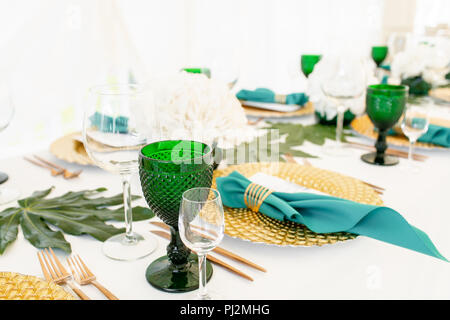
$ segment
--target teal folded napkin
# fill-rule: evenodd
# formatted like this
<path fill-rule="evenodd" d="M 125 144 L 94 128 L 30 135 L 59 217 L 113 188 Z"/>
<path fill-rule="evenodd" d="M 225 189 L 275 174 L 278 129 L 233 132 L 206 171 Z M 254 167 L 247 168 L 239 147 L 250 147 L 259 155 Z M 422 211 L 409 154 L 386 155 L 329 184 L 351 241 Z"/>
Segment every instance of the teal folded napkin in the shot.
<path fill-rule="evenodd" d="M 260 213 L 281 221 L 287 220 L 303 224 L 316 233 L 323 233 L 346 232 L 369 237 L 435 257 L 447 261 L 445 257 L 440 254 L 426 233 L 411 225 L 397 212 L 390 208 L 372 205 L 363 204 L 330 196 L 319 195 L 310 193 L 291 193 L 273 192 L 265 200 L 259 209 Z M 235 208 L 245 208 L 244 195 L 246 189 L 251 182 L 238 172 L 234 171 L 228 177 L 217 177 L 216 183 L 224 205 Z"/>
<path fill-rule="evenodd" d="M 101 129 L 102 132 L 111 133 L 128 133 L 128 117 L 121 116 L 114 118 L 110 116 L 104 115 L 98 112 L 97 112 L 90 117 L 91 125 L 95 126 Z"/>
<path fill-rule="evenodd" d="M 253 101 L 256 102 L 276 103 L 289 104 L 293 104 L 302 106 L 308 101 L 308 97 L 303 93 L 293 93 L 286 95 L 281 95 L 277 94 L 271 90 L 266 88 L 259 88 L 255 90 L 240 90 L 236 95 L 239 100 Z"/>
<path fill-rule="evenodd" d="M 420 142 L 429 143 L 445 147 L 450 149 L 450 128 L 436 125 L 430 124 L 426 133 L 421 136 L 418 140 Z M 395 135 L 399 133 L 396 129 L 392 129 L 387 133 L 390 135 Z"/>
<path fill-rule="evenodd" d="M 423 142 L 430 143 L 450 148 L 450 128 L 430 124 L 428 128 L 427 132 L 418 139 L 419 142 Z"/>

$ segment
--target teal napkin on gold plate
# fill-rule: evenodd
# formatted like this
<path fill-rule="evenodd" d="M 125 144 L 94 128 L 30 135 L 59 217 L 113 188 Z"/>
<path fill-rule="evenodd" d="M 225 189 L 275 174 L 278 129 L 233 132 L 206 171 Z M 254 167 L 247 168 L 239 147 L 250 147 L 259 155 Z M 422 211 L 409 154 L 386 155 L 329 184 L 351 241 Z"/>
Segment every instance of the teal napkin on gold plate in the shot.
<path fill-rule="evenodd" d="M 264 200 L 259 208 L 260 213 L 281 221 L 291 221 L 302 224 L 314 232 L 321 233 L 348 232 L 369 237 L 441 259 L 447 261 L 445 257 L 441 255 L 425 232 L 411 225 L 396 211 L 387 207 L 363 204 L 335 197 L 305 192 L 292 193 L 272 192 Z M 233 208 L 243 208 L 247 207 L 244 199 L 244 195 L 251 181 L 236 171 L 233 171 L 229 176 L 216 178 L 216 183 L 224 205 Z"/>
<path fill-rule="evenodd" d="M 293 93 L 285 95 L 277 94 L 271 90 L 266 88 L 259 88 L 255 90 L 240 90 L 236 95 L 239 100 L 258 102 L 273 103 L 285 104 L 290 105 L 297 105 L 302 106 L 308 101 L 308 97 L 303 93 Z"/>
<path fill-rule="evenodd" d="M 427 132 L 420 137 L 417 141 L 425 143 L 429 143 L 437 145 L 448 148 L 450 148 L 450 128 L 431 124 L 430 123 Z M 389 135 L 394 135 L 399 134 L 404 135 L 400 128 L 394 128 L 389 131 Z"/>
<path fill-rule="evenodd" d="M 428 128 L 427 132 L 418 139 L 419 142 L 423 142 L 430 143 L 442 146 L 448 148 L 450 148 L 450 128 L 430 124 Z"/>

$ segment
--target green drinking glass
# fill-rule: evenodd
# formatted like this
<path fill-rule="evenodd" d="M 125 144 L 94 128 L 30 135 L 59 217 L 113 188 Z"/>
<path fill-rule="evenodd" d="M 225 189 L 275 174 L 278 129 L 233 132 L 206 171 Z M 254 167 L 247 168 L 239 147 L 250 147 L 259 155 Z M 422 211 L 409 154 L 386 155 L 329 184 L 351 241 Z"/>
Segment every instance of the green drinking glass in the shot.
<path fill-rule="evenodd" d="M 378 130 L 378 138 L 375 144 L 376 152 L 365 154 L 361 156 L 361 159 L 366 162 L 371 164 L 387 166 L 388 165 L 394 165 L 398 163 L 398 157 L 384 154 L 387 148 L 386 137 L 389 130 L 391 128 L 396 124 L 401 117 L 405 108 L 408 91 L 408 87 L 403 85 L 395 85 L 379 84 L 368 86 L 366 97 L 366 111 L 371 121 Z"/>
<path fill-rule="evenodd" d="M 139 157 L 139 175 L 144 196 L 149 206 L 161 220 L 171 227 L 171 240 L 167 248 L 167 255 L 159 258 L 151 263 L 146 270 L 147 281 L 153 286 L 161 290 L 169 292 L 184 292 L 199 289 L 199 269 L 197 256 L 190 251 L 183 243 L 180 237 L 178 226 L 179 211 L 183 193 L 188 189 L 200 187 L 209 188 L 212 182 L 214 164 L 213 159 L 212 148 L 206 144 L 200 142 L 183 140 L 169 140 L 151 143 L 142 148 Z M 212 275 L 212 265 L 208 263 L 206 269 L 206 274 L 208 281 Z"/>
<path fill-rule="evenodd" d="M 386 46 L 373 46 L 371 52 L 372 57 L 378 67 L 380 67 L 381 64 L 385 59 L 388 53 L 388 47 Z"/>
<path fill-rule="evenodd" d="M 321 57 L 321 55 L 301 55 L 301 67 L 303 74 L 307 77 L 312 73 L 316 64 L 320 61 Z"/>

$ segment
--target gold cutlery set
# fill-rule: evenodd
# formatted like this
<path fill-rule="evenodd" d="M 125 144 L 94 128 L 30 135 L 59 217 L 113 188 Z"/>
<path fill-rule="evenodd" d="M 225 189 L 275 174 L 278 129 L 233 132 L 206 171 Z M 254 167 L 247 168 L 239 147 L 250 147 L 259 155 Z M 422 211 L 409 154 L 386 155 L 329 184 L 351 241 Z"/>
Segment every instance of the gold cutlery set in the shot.
<path fill-rule="evenodd" d="M 25 160 L 40 167 L 51 170 L 50 171 L 52 176 L 56 176 L 61 175 L 66 179 L 72 179 L 77 177 L 82 173 L 82 169 L 75 172 L 72 172 L 63 167 L 42 158 L 36 155 L 34 155 L 34 159 L 29 159 L 31 158 L 24 157 Z"/>
<path fill-rule="evenodd" d="M 37 253 L 38 259 L 45 278 L 47 281 L 55 283 L 59 285 L 66 285 L 82 300 L 91 300 L 74 282 L 73 279 L 81 286 L 92 284 L 104 294 L 109 300 L 119 300 L 116 296 L 98 282 L 95 276 L 86 265 L 79 255 L 75 255 L 67 258 L 67 263 L 71 271 L 70 274 L 57 257 L 51 248 L 47 248 Z"/>

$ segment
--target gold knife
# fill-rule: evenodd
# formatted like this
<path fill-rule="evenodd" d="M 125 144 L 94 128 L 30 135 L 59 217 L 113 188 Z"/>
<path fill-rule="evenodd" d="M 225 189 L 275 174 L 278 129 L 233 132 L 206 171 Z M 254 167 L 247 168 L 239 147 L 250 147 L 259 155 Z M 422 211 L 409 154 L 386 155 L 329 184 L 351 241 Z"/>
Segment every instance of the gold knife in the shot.
<path fill-rule="evenodd" d="M 244 258 L 225 249 L 220 247 L 217 247 L 212 250 L 215 252 L 232 259 L 243 263 L 247 265 L 263 272 L 267 272 L 268 271 L 264 268 Z M 170 227 L 164 223 L 156 221 L 151 221 L 150 223 L 154 225 L 162 228 L 166 230 L 170 230 Z"/>
<path fill-rule="evenodd" d="M 229 270 L 234 273 L 235 273 L 244 278 L 248 280 L 253 281 L 253 278 L 252 278 L 246 274 L 230 265 L 223 261 L 217 258 L 207 255 L 207 259 L 214 263 L 223 267 Z M 153 230 L 149 231 L 159 236 L 168 240 L 170 240 L 171 237 L 169 233 L 162 231 Z M 196 252 L 191 250 L 191 251 L 195 253 Z"/>

